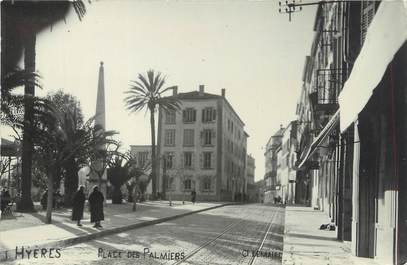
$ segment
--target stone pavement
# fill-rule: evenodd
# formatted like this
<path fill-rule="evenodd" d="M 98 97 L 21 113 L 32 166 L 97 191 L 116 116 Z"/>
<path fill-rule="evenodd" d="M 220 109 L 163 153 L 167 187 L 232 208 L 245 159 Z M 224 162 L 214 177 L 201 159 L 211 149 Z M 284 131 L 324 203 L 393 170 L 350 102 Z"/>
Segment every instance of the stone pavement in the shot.
<path fill-rule="evenodd" d="M 70 245 L 87 241 L 96 238 L 132 229 L 162 222 L 177 218 L 194 213 L 223 206 L 227 204 L 217 203 L 197 203 L 193 205 L 191 202 L 186 202 L 174 201 L 172 207 L 168 206 L 168 201 L 147 201 L 149 202 L 137 203 L 137 209 L 134 213 L 132 210 L 132 203 L 118 205 L 114 205 L 107 203 L 104 209 L 105 213 L 105 219 L 102 223 L 103 228 L 99 229 L 93 228 L 90 222 L 90 216 L 87 205 L 85 207 L 84 220 L 82 220 L 83 227 L 76 226 L 76 222 L 70 221 L 71 213 L 71 209 L 62 209 L 53 211 L 53 224 L 44 224 L 45 216 L 45 211 L 39 211 L 36 213 L 22 213 L 14 212 L 14 218 L 10 219 L 0 220 L 0 261 L 4 258 L 6 251 L 12 252 L 17 247 L 29 247 L 34 248 L 46 246 L 59 246 Z"/>
<path fill-rule="evenodd" d="M 345 264 L 350 265 L 354 264 L 371 265 L 379 265 L 372 259 L 355 257 L 350 252 L 350 244 L 344 243 L 336 239 L 337 231 L 319 230 L 320 225 L 330 223 L 330 220 L 326 214 L 320 211 L 316 211 L 309 207 L 286 206 L 284 241 L 282 265 L 304 265 L 308 264 L 313 265 L 336 265 Z"/>

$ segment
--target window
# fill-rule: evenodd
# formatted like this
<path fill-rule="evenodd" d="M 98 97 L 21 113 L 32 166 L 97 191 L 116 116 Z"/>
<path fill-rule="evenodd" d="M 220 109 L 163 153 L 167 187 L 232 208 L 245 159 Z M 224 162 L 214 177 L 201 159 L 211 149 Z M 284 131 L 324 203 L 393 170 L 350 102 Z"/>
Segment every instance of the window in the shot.
<path fill-rule="evenodd" d="M 166 111 L 165 114 L 165 123 L 168 124 L 175 124 L 175 119 L 176 115 L 175 111 Z"/>
<path fill-rule="evenodd" d="M 192 168 L 193 165 L 192 160 L 192 154 L 193 156 L 192 152 L 184 152 L 184 168 Z"/>
<path fill-rule="evenodd" d="M 202 122 L 211 122 L 216 120 L 216 111 L 215 109 L 211 107 L 207 107 L 207 108 L 202 109 Z"/>
<path fill-rule="evenodd" d="M 203 190 L 207 191 L 211 190 L 211 180 L 209 177 L 204 179 L 202 185 L 203 183 Z"/>
<path fill-rule="evenodd" d="M 164 154 L 165 160 L 165 165 L 166 169 L 172 169 L 174 164 L 174 153 L 172 152 L 167 152 Z"/>
<path fill-rule="evenodd" d="M 138 166 L 144 166 L 148 160 L 148 157 L 149 153 L 147 152 L 140 152 L 138 153 L 138 157 L 137 161 L 138 159 L 137 163 L 138 161 Z"/>
<path fill-rule="evenodd" d="M 211 167 L 212 153 L 210 152 L 204 152 L 203 155 L 203 168 L 206 169 L 210 169 Z"/>
<path fill-rule="evenodd" d="M 192 123 L 196 121 L 196 110 L 192 108 L 188 108 L 184 110 L 183 111 L 183 122 L 186 123 Z"/>
<path fill-rule="evenodd" d="M 215 131 L 212 129 L 204 129 L 201 134 L 201 141 L 202 145 L 213 145 L 215 140 Z"/>
<path fill-rule="evenodd" d="M 194 146 L 194 129 L 184 129 L 184 133 L 183 144 L 185 146 Z"/>
<path fill-rule="evenodd" d="M 167 146 L 174 146 L 175 144 L 175 129 L 167 129 L 165 130 L 165 134 L 164 145 Z"/>
<path fill-rule="evenodd" d="M 184 190 L 191 190 L 192 186 L 192 182 L 191 179 L 186 179 L 186 181 L 185 179 L 183 183 L 184 185 Z"/>

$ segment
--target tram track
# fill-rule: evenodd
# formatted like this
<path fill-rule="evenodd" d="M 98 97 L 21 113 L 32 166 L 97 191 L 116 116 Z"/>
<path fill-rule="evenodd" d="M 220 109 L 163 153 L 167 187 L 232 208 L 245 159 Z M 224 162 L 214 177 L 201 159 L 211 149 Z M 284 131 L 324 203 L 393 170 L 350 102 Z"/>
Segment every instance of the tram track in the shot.
<path fill-rule="evenodd" d="M 251 215 L 249 214 L 237 221 L 230 224 L 216 236 L 205 242 L 193 250 L 182 259 L 171 264 L 176 265 L 180 264 L 189 263 L 193 264 L 192 259 L 197 257 L 205 251 L 208 251 L 208 247 L 217 243 L 229 232 L 238 227 L 238 225 L 243 223 L 249 219 L 245 219 Z M 255 251 L 250 251 L 249 255 L 245 258 L 243 258 L 242 263 L 252 265 L 256 260 L 258 256 L 254 254 L 261 252 L 264 247 L 266 241 L 269 234 L 272 229 L 277 216 L 280 214 L 280 210 L 276 210 L 272 215 L 269 222 L 267 222 L 263 229 L 258 229 L 258 231 L 256 226 L 255 228 L 256 232 L 259 231 L 263 231 L 260 237 L 260 240 L 256 241 L 255 248 L 254 246 Z M 232 237 L 238 237 L 238 235 L 232 235 Z M 246 237 L 251 235 L 245 234 Z M 247 262 L 247 257 L 249 259 Z M 261 217 L 265 217 L 264 215 Z M 238 241 L 238 239 L 235 240 Z"/>

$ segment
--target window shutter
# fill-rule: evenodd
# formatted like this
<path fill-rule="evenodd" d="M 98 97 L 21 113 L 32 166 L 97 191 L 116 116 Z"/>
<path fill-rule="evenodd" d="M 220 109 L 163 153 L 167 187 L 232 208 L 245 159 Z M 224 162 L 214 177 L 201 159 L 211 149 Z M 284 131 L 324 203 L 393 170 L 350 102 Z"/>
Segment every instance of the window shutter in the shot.
<path fill-rule="evenodd" d="M 205 145 L 204 144 L 204 140 L 205 134 L 204 135 L 205 131 L 201 131 L 201 146 Z"/>
<path fill-rule="evenodd" d="M 192 153 L 191 156 L 191 168 L 193 169 L 195 166 L 195 153 Z"/>
<path fill-rule="evenodd" d="M 214 120 L 215 122 L 216 118 L 216 109 L 212 109 L 212 120 Z"/>
<path fill-rule="evenodd" d="M 185 168 L 185 152 L 183 153 L 181 153 L 181 157 L 180 162 L 181 160 L 180 167 L 181 168 Z"/>
<path fill-rule="evenodd" d="M 216 163 L 215 157 L 215 153 L 211 153 L 211 168 L 213 168 L 214 170 L 215 166 L 215 161 Z"/>
<path fill-rule="evenodd" d="M 196 121 L 196 111 L 194 108 L 193 113 L 193 121 Z"/>
<path fill-rule="evenodd" d="M 200 156 L 200 163 L 199 161 L 200 165 L 201 170 L 203 167 L 203 153 L 201 153 Z"/>
<path fill-rule="evenodd" d="M 183 120 L 185 123 L 186 119 L 186 110 L 183 110 Z"/>
<path fill-rule="evenodd" d="M 205 109 L 202 109 L 201 114 L 201 118 L 202 122 L 205 122 Z"/>
<path fill-rule="evenodd" d="M 212 144 L 213 144 L 217 143 L 215 142 L 216 138 L 216 131 L 213 129 L 212 128 L 211 134 L 212 140 L 211 138 Z"/>

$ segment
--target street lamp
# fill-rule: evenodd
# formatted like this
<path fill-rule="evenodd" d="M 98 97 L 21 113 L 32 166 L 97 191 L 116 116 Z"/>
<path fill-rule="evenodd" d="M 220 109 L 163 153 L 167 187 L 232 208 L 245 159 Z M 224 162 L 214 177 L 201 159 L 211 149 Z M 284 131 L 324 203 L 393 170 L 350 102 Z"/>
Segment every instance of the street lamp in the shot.
<path fill-rule="evenodd" d="M 283 2 L 279 1 L 279 14 L 286 13 L 289 15 L 289 21 L 291 21 L 291 14 L 293 13 L 302 11 L 302 6 L 317 5 L 321 4 L 334 3 L 335 3 L 351 2 L 355 0 L 324 0 L 313 2 L 304 3 L 303 4 L 301 0 L 291 0 L 287 0 Z M 281 9 L 284 8 L 284 10 Z"/>

